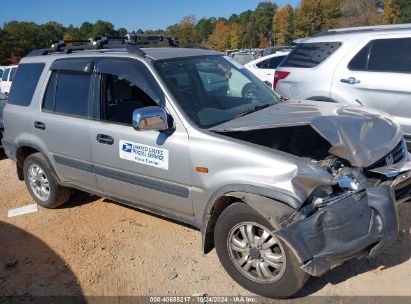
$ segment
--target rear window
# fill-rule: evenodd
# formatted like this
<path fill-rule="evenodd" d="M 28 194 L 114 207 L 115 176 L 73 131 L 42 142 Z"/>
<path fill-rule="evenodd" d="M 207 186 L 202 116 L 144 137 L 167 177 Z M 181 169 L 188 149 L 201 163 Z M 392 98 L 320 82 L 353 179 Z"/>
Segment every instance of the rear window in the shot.
<path fill-rule="evenodd" d="M 45 63 L 32 63 L 28 64 L 20 64 L 17 70 L 10 93 L 8 100 L 8 103 L 16 105 L 24 106 L 28 106 L 31 102 L 35 90 L 42 72 L 45 66 Z"/>
<path fill-rule="evenodd" d="M 50 112 L 55 112 L 57 113 L 80 117 L 88 117 L 89 97 L 91 74 L 81 73 L 67 73 L 54 71 L 49 81 L 43 103 L 43 109 Z"/>
<path fill-rule="evenodd" d="M 319 42 L 317 43 L 301 43 L 297 45 L 281 64 L 281 67 L 311 68 L 315 67 L 321 63 L 334 53 L 342 44 L 341 42 Z"/>

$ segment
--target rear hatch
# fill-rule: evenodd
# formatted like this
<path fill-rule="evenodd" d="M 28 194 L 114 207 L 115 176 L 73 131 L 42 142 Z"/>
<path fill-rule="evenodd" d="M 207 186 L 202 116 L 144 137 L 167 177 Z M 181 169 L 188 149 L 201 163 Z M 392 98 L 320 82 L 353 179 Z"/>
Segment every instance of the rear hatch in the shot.
<path fill-rule="evenodd" d="M 313 80 L 311 72 L 318 69 L 318 66 L 333 54 L 342 44 L 341 42 L 304 42 L 298 43 L 288 56 L 284 59 L 275 72 L 274 81 L 274 90 L 283 96 L 290 98 L 307 98 L 308 96 L 305 97 L 299 96 L 299 93 L 305 91 L 304 86 L 310 86 Z"/>

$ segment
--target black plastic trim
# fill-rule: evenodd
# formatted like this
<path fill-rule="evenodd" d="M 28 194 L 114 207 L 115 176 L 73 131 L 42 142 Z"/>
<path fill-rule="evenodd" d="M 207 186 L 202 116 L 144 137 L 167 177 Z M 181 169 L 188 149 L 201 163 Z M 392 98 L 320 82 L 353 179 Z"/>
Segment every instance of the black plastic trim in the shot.
<path fill-rule="evenodd" d="M 144 177 L 129 173 L 119 171 L 96 165 L 95 164 L 94 170 L 96 174 L 102 176 L 120 181 L 131 184 L 158 191 L 185 198 L 189 198 L 189 189 L 186 187 L 173 184 L 149 178 Z"/>
<path fill-rule="evenodd" d="M 56 163 L 83 171 L 91 173 L 94 173 L 94 165 L 91 163 L 82 161 L 59 155 L 53 155 L 54 159 Z"/>
<path fill-rule="evenodd" d="M 170 183 L 151 178 L 149 178 L 126 172 L 124 172 L 101 166 L 97 165 L 87 162 L 81 161 L 64 156 L 60 155 L 53 155 L 56 163 L 77 169 L 83 171 L 87 172 L 94 173 L 101 176 L 142 187 L 173 195 L 184 198 L 189 198 L 189 191 L 188 187 L 177 185 Z"/>
<path fill-rule="evenodd" d="M 64 58 L 66 59 L 58 59 L 54 61 L 51 65 L 49 69 L 51 70 L 66 71 L 77 72 L 91 74 L 93 73 L 95 64 L 95 60 L 94 59 L 86 58 L 68 58 L 70 59 Z"/>

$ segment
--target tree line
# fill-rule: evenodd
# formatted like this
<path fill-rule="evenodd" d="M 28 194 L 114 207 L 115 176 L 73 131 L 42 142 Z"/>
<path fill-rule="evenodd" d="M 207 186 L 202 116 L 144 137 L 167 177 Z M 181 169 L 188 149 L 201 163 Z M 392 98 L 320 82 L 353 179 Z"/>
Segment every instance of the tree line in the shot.
<path fill-rule="evenodd" d="M 164 29 L 154 30 L 115 28 L 111 22 L 99 20 L 95 23 L 85 22 L 78 27 L 71 25 L 66 27 L 55 21 L 51 21 L 44 24 L 37 24 L 33 22 L 22 22 L 14 21 L 6 22 L 0 30 L 0 65 L 16 63 L 31 50 L 49 47 L 52 40 L 85 40 L 91 37 L 108 36 L 123 36 L 127 33 L 158 34 L 179 37 L 180 45 L 188 47 L 202 45 L 218 50 L 265 47 L 273 45 L 289 45 L 295 39 L 312 35 L 317 32 L 333 28 L 369 25 L 405 23 L 411 22 L 411 0 L 302 0 L 297 8 L 290 5 L 279 7 L 275 2 L 260 2 L 254 10 L 248 10 L 238 14 L 233 14 L 228 18 L 216 17 L 196 19 L 193 15 L 183 17 L 181 21 Z"/>

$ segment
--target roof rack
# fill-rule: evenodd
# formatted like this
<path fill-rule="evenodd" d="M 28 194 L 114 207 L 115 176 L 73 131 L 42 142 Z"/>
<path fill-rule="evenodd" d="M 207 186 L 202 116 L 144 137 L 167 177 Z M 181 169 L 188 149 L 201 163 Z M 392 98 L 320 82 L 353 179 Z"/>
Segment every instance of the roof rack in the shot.
<path fill-rule="evenodd" d="M 313 35 L 312 37 L 330 36 L 330 35 L 341 34 L 358 33 L 367 32 L 379 31 L 388 30 L 411 30 L 411 22 L 406 24 L 385 25 L 369 26 L 357 27 L 345 28 L 333 29 L 319 32 Z"/>
<path fill-rule="evenodd" d="M 66 40 L 52 41 L 51 48 L 40 49 L 31 51 L 27 56 L 29 57 L 47 55 L 54 53 L 59 53 L 68 54 L 74 51 L 96 50 L 125 48 L 127 52 L 141 56 L 146 54 L 140 47 L 144 47 L 158 46 L 159 43 L 167 42 L 170 47 L 179 47 L 179 42 L 177 38 L 158 35 L 128 34 L 124 37 L 100 37 L 90 38 L 87 40 Z M 81 45 L 70 45 L 79 43 Z"/>

